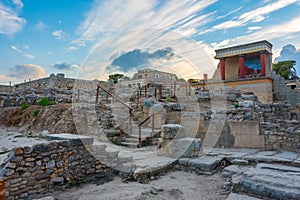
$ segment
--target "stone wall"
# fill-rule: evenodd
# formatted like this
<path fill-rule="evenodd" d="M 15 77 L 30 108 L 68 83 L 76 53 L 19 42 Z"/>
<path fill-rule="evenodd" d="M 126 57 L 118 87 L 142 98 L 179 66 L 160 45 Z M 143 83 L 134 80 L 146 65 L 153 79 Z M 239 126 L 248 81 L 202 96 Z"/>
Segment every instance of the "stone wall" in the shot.
<path fill-rule="evenodd" d="M 274 91 L 273 93 L 274 97 L 274 101 L 281 102 L 287 102 L 293 105 L 295 105 L 299 103 L 300 101 L 300 92 L 295 89 L 291 89 L 290 87 L 286 86 L 286 82 L 284 79 L 284 78 L 277 74 L 273 74 L 272 76 L 273 80 L 273 85 Z"/>
<path fill-rule="evenodd" d="M 56 101 L 56 103 L 62 103 L 83 102 L 94 103 L 96 99 L 96 90 L 98 83 L 105 87 L 109 87 L 112 85 L 109 83 L 101 82 L 97 80 L 92 81 L 75 79 L 65 78 L 57 76 L 52 76 L 50 77 L 44 78 L 24 83 L 18 84 L 10 88 L 12 90 L 6 90 L 0 88 L 0 107 L 16 107 L 20 106 L 25 103 L 35 105 L 40 98 L 44 96 L 53 101 Z M 104 92 L 100 91 L 100 100 L 105 98 Z"/>
<path fill-rule="evenodd" d="M 4 178 L 6 186 L 6 196 L 8 200 L 19 199 L 31 199 L 37 197 L 50 191 L 53 186 L 67 182 L 77 181 L 86 178 L 86 176 L 98 173 L 104 174 L 108 168 L 97 160 L 91 154 L 82 143 L 81 141 L 75 140 L 67 140 L 63 141 L 53 141 L 48 143 L 38 144 L 31 147 L 21 147 L 13 149 L 9 154 L 9 156 L 1 166 L 0 175 Z M 105 145 L 97 146 L 97 155 L 102 156 L 108 155 L 105 149 Z"/>
<path fill-rule="evenodd" d="M 275 124 L 267 123 L 262 123 L 261 126 L 261 130 L 263 131 L 265 139 L 265 149 L 268 150 L 276 150 L 278 149 L 287 151 L 291 151 L 300 153 L 300 136 L 299 121 L 294 120 L 291 120 L 287 121 L 279 121 L 281 122 Z"/>
<path fill-rule="evenodd" d="M 13 86 L 1 85 L 0 86 L 0 92 L 10 92 L 14 91 L 14 87 Z"/>

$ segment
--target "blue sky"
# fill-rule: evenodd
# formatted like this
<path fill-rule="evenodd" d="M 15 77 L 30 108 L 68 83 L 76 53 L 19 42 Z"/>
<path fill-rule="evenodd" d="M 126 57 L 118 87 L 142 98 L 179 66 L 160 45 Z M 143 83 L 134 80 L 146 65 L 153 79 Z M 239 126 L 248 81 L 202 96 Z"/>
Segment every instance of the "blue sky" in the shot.
<path fill-rule="evenodd" d="M 202 73 L 213 74 L 217 61 L 213 59 L 215 49 L 261 40 L 268 40 L 274 45 L 273 52 L 273 59 L 279 60 L 292 59 L 298 61 L 297 68 L 299 75 L 300 67 L 300 0 L 264 0 L 260 1 L 250 0 L 190 0 L 186 1 L 182 0 L 123 0 L 78 0 L 74 1 L 66 0 L 45 0 L 41 1 L 25 0 L 0 0 L 0 84 L 16 83 L 48 76 L 52 73 L 65 73 L 67 77 L 76 77 L 88 79 L 105 79 L 108 73 L 122 72 L 133 73 L 138 68 L 149 67 L 171 71 L 185 78 L 197 76 Z"/>

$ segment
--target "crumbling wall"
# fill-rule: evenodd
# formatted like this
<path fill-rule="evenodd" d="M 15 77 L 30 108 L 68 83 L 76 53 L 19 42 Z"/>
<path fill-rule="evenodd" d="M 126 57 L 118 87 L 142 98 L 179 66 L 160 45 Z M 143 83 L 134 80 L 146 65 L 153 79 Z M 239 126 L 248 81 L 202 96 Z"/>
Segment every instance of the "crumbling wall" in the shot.
<path fill-rule="evenodd" d="M 13 86 L 1 85 L 0 86 L 0 92 L 13 92 L 14 91 L 14 87 Z"/>
<path fill-rule="evenodd" d="M 5 196 L 10 200 L 17 199 L 31 199 L 49 191 L 53 186 L 67 182 L 77 181 L 84 178 L 88 175 L 99 173 L 103 174 L 109 169 L 93 156 L 92 155 L 81 142 L 76 142 L 67 140 L 65 141 L 53 141 L 49 143 L 39 144 L 29 147 L 23 147 L 15 148 L 9 155 L 5 162 L 2 164 L 0 172 L 0 178 L 2 176 L 5 181 L 6 188 L 6 192 Z M 107 155 L 107 153 L 104 146 L 100 148 L 97 148 L 97 155 Z"/>
<path fill-rule="evenodd" d="M 272 76 L 273 80 L 273 89 L 274 89 L 273 93 L 274 97 L 274 101 L 281 102 L 287 102 L 293 105 L 295 105 L 299 103 L 300 101 L 300 94 L 299 90 L 295 89 L 291 89 L 290 87 L 286 86 L 286 82 L 284 79 L 284 78 L 277 74 L 273 74 Z"/>

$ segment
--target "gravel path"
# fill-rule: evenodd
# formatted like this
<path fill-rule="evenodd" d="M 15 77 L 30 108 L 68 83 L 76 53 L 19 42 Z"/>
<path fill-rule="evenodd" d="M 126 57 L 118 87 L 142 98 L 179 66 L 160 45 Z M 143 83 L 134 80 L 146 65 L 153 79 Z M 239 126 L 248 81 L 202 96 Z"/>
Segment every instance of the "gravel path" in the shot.
<path fill-rule="evenodd" d="M 223 190 L 222 189 L 224 182 L 219 174 L 216 174 L 212 176 L 200 176 L 188 172 L 180 171 L 170 172 L 156 180 L 153 181 L 148 184 L 141 184 L 136 182 L 124 183 L 117 177 L 112 181 L 102 185 L 90 184 L 85 184 L 79 187 L 75 187 L 61 191 L 55 191 L 54 197 L 59 200 L 71 199 L 76 200 L 87 200 L 91 199 L 102 200 L 116 200 L 120 199 L 125 200 L 167 200 L 171 199 L 182 200 L 223 200 L 227 198 L 227 195 L 222 195 Z"/>

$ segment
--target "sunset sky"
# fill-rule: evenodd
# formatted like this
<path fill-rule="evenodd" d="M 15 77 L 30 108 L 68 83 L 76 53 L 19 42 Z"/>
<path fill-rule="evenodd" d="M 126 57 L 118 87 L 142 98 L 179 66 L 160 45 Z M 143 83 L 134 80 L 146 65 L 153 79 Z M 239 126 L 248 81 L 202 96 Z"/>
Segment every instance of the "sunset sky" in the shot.
<path fill-rule="evenodd" d="M 273 45 L 273 59 L 276 61 L 292 59 L 297 61 L 297 70 L 299 75 L 300 69 L 300 0 L 264 0 L 260 1 L 250 0 L 167 0 L 163 1 L 155 0 L 78 0 L 74 1 L 66 0 L 0 0 L 0 84 L 16 83 L 48 76 L 52 73 L 65 73 L 67 77 L 77 77 L 87 79 L 104 79 L 110 73 L 121 72 L 132 74 L 135 70 L 143 68 L 152 68 L 175 72 L 183 78 L 196 77 L 204 73 L 212 75 L 217 64 L 213 57 L 215 49 L 262 40 L 269 40 Z"/>

